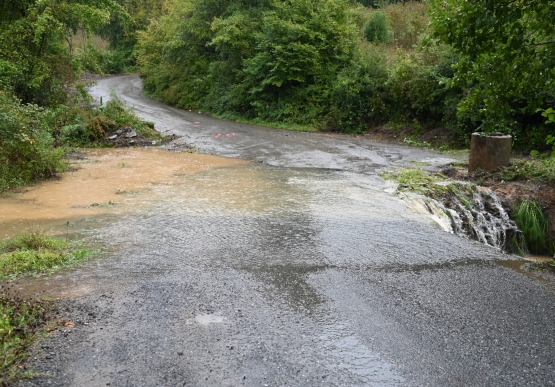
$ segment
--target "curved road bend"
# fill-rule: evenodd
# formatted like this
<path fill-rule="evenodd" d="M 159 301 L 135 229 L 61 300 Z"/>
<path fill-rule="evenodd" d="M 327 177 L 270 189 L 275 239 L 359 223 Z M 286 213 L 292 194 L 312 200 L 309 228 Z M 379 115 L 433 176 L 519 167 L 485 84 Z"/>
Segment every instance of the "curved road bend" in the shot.
<path fill-rule="evenodd" d="M 143 97 L 138 76 L 119 76 L 99 80 L 91 93 L 106 100 L 112 89 L 141 116 L 156 123 L 157 129 L 183 136 L 182 141 L 215 155 L 243 158 L 253 163 L 186 176 L 179 190 L 170 190 L 153 209 L 105 223 L 93 232 L 118 247 L 108 258 L 88 264 L 70 274 L 95 285 L 93 293 L 65 302 L 65 312 L 75 323 L 74 328 L 58 330 L 42 343 L 31 365 L 46 375 L 19 384 L 23 386 L 471 386 L 555 386 L 555 300 L 553 282 L 542 281 L 512 268 L 515 257 L 503 255 L 493 249 L 442 231 L 426 218 L 409 212 L 378 175 L 379 169 L 419 161 L 434 168 L 451 161 L 445 157 L 420 149 L 373 143 L 361 138 L 316 133 L 296 133 L 228 122 L 173 108 Z M 67 281 L 61 273 L 51 281 Z"/>

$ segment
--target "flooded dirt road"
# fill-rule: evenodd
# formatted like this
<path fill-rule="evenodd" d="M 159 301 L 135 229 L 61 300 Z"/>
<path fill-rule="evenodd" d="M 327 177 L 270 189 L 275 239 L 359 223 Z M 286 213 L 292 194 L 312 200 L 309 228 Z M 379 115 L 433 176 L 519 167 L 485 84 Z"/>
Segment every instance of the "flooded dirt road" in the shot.
<path fill-rule="evenodd" d="M 418 149 L 372 143 L 360 138 L 321 134 L 294 133 L 216 120 L 197 113 L 180 111 L 142 97 L 137 76 L 103 78 L 93 90 L 94 95 L 107 97 L 111 87 L 142 116 L 166 131 L 184 136 L 182 141 L 219 156 L 243 158 L 247 163 L 218 157 L 222 164 L 188 173 L 177 171 L 140 184 L 128 210 L 107 208 L 90 227 L 76 227 L 71 231 L 102 241 L 110 249 L 108 256 L 50 277 L 18 281 L 16 286 L 66 298 L 60 313 L 74 321 L 74 327 L 57 330 L 37 348 L 30 365 L 45 375 L 19 383 L 23 386 L 510 386 L 555 386 L 555 335 L 551 332 L 555 314 L 554 284 L 531 277 L 499 261 L 516 260 L 495 250 L 442 231 L 431 219 L 411 212 L 378 175 L 380 168 L 422 162 L 433 168 L 449 161 L 446 157 Z M 185 169 L 190 160 L 178 161 Z"/>

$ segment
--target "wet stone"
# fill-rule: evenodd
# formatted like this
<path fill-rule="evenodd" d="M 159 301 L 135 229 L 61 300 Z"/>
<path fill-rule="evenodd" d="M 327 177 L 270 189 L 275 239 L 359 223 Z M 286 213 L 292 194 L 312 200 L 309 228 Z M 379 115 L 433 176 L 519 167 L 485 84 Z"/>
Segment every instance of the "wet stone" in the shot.
<path fill-rule="evenodd" d="M 137 132 L 135 130 L 128 128 L 126 133 L 125 136 L 127 138 L 137 137 Z"/>

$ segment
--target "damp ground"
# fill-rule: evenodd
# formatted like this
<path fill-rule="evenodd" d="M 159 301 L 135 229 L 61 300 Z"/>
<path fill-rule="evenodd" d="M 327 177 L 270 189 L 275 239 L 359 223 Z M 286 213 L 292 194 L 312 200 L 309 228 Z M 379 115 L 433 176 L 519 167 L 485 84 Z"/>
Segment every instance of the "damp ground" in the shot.
<path fill-rule="evenodd" d="M 93 93 L 107 96 L 111 87 L 144 118 L 182 138 L 167 146 L 173 150 L 189 144 L 216 155 L 242 158 L 248 162 L 223 159 L 226 163 L 193 172 L 172 171 L 167 178 L 148 179 L 134 188 L 116 187 L 137 192 L 119 200 L 112 188 L 99 204 L 115 200 L 117 206 L 102 208 L 104 219 L 74 232 L 106 243 L 109 255 L 52 277 L 20 280 L 16 286 L 63 299 L 57 317 L 71 319 L 73 327 L 61 327 L 40 344 L 32 355 L 30 364 L 41 376 L 20 382 L 19 386 L 178 386 L 397 386 L 506 385 L 555 386 L 553 355 L 555 340 L 549 329 L 555 318 L 553 283 L 539 280 L 502 263 L 519 259 L 444 231 L 431 219 L 409 209 L 378 174 L 382 168 L 423 163 L 434 169 L 453 161 L 425 150 L 373 143 L 358 137 L 288 132 L 220 121 L 195 112 L 183 112 L 146 99 L 140 93 L 140 80 L 134 76 L 102 79 Z M 93 212 L 99 208 L 77 208 Z"/>

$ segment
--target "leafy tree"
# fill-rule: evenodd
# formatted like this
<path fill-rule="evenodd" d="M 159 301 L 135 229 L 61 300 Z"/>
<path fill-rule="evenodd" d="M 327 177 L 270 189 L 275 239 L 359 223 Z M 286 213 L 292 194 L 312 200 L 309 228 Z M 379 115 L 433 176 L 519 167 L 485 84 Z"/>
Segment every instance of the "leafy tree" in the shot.
<path fill-rule="evenodd" d="M 367 40 L 371 42 L 376 42 L 389 43 L 391 40 L 391 36 L 388 28 L 386 15 L 380 11 L 375 11 L 371 16 L 364 28 L 364 35 Z"/>
<path fill-rule="evenodd" d="M 518 131 L 519 127 L 531 121 L 541 122 L 538 112 L 555 106 L 555 3 L 551 0 L 491 0 L 477 1 L 455 0 L 431 0 L 431 12 L 433 35 L 441 41 L 451 45 L 460 58 L 454 66 L 455 74 L 450 84 L 462 86 L 466 89 L 466 98 L 458 105 L 459 116 L 473 116 L 478 127 L 486 132 L 501 131 Z"/>
<path fill-rule="evenodd" d="M 273 9 L 264 14 L 262 31 L 253 57 L 245 61 L 245 72 L 248 76 L 247 81 L 251 86 L 250 92 L 255 99 L 252 103 L 255 107 L 259 116 L 273 120 L 294 117 L 298 120 L 312 118 L 326 110 L 327 89 L 332 87 L 338 72 L 351 63 L 355 48 L 356 29 L 346 13 L 347 2 L 334 0 L 317 1 L 313 0 L 290 0 L 275 3 Z"/>
<path fill-rule="evenodd" d="M 44 109 L 35 105 L 24 105 L 4 92 L 0 90 L 0 191 L 19 185 L 28 183 L 34 179 L 47 177 L 64 168 L 64 162 L 62 158 L 64 152 L 62 148 L 54 149 L 53 144 L 54 140 L 51 134 L 52 111 Z"/>
<path fill-rule="evenodd" d="M 63 45 L 64 37 L 76 32 L 81 25 L 87 29 L 95 29 L 109 20 L 110 12 L 120 9 L 113 0 L 6 0 L 0 10 L 0 87 L 14 92 L 24 102 L 33 102 L 43 105 L 50 105 L 63 101 L 65 96 L 65 86 L 72 80 L 73 74 Z"/>
<path fill-rule="evenodd" d="M 109 73 L 121 73 L 131 66 L 135 66 L 136 62 L 134 52 L 138 37 L 138 32 L 146 30 L 151 21 L 159 19 L 162 15 L 164 11 L 164 0 L 115 0 L 125 12 L 112 12 L 108 23 L 95 31 L 99 35 L 108 41 L 109 45 L 109 50 L 96 54 L 102 62 L 102 56 L 107 57 L 104 62 L 108 63 L 101 63 L 102 71 Z"/>
<path fill-rule="evenodd" d="M 216 0 L 175 0 L 168 4 L 168 14 L 158 22 L 152 24 L 148 31 L 140 35 L 138 58 L 145 81 L 146 91 L 180 107 L 209 109 L 221 114 L 240 115 L 268 120 L 293 120 L 297 122 L 309 122 L 327 109 L 329 91 L 339 71 L 351 64 L 356 44 L 356 28 L 347 11 L 350 3 L 346 0 L 268 0 L 264 1 Z"/>

